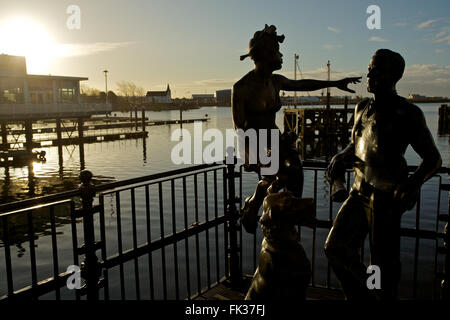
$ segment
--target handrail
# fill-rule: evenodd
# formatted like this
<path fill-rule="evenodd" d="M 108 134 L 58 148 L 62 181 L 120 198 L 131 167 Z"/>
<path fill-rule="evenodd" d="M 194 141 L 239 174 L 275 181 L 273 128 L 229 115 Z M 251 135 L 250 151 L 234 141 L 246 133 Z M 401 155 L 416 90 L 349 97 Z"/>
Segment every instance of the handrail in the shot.
<path fill-rule="evenodd" d="M 168 177 L 210 168 L 224 166 L 224 163 L 216 162 L 218 163 L 196 165 L 174 170 L 157 173 L 139 177 L 133 178 L 102 184 L 96 185 L 96 191 L 99 192 L 114 189 L 120 187 L 127 186 L 144 182 Z M 80 191 L 77 189 L 71 190 L 44 196 L 36 197 L 29 199 L 21 200 L 4 204 L 0 204 L 0 214 L 11 210 L 17 210 L 44 203 L 63 200 L 74 197 L 80 196 Z M 328 166 L 328 162 L 324 161 L 306 160 L 302 162 L 304 168 L 319 168 L 324 169 Z M 450 168 L 445 167 L 441 167 L 437 173 L 450 173 Z M 411 172 L 416 170 L 419 166 L 408 166 L 408 171 Z"/>
<path fill-rule="evenodd" d="M 220 163 L 215 163 L 211 164 L 204 164 L 182 168 L 139 177 L 117 181 L 104 184 L 100 184 L 95 186 L 97 192 L 104 191 L 124 186 L 131 185 L 147 181 L 170 177 L 186 173 L 204 169 L 224 166 Z M 78 189 L 71 190 L 62 192 L 44 196 L 36 197 L 29 199 L 21 200 L 0 205 L 0 214 L 11 210 L 17 210 L 44 203 L 53 202 L 70 198 L 80 196 L 80 190 Z"/>

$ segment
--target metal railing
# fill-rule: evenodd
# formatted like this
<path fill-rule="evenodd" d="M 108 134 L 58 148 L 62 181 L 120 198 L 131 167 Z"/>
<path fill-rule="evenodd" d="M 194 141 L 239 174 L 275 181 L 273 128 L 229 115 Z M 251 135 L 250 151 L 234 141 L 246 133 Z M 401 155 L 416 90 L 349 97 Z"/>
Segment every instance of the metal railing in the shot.
<path fill-rule="evenodd" d="M 85 299 L 189 299 L 198 296 L 225 279 L 234 287 L 240 287 L 243 273 L 252 273 L 256 269 L 261 233 L 251 236 L 243 232 L 239 224 L 238 204 L 242 206 L 243 180 L 256 177 L 242 173 L 242 168 L 235 165 L 216 164 L 196 166 L 95 186 L 90 181 L 91 175 L 84 170 L 80 176 L 82 183 L 77 190 L 0 205 L 0 229 L 4 252 L 0 267 L 5 269 L 6 281 L 0 281 L 0 299 L 64 299 L 68 298 Z M 324 203 L 319 198 L 319 194 L 329 192 L 318 187 L 318 181 L 327 163 L 304 161 L 305 174 L 311 176 L 305 182 L 305 196 L 312 196 L 322 207 L 317 228 L 310 230 L 299 227 L 303 243 L 311 252 L 309 256 L 313 267 L 311 286 L 333 287 L 332 274 L 327 262 L 321 261 L 317 253 L 322 251 L 318 233 L 327 233 L 337 209 L 328 197 L 328 208 L 324 208 Z M 441 201 L 442 191 L 449 191 L 448 184 L 442 184 L 442 175 L 438 175 L 436 222 L 434 230 L 420 228 L 421 212 L 420 201 L 416 207 L 415 228 L 402 228 L 402 237 L 415 239 L 412 290 L 415 298 L 418 285 L 419 244 L 422 239 L 434 241 L 434 254 L 433 285 L 444 279 L 443 294 L 448 296 L 448 262 L 443 271 L 439 262 L 444 258 L 448 260 L 449 252 L 448 246 L 440 244 L 448 234 L 441 232 L 439 222 L 448 221 L 448 213 L 441 214 Z M 31 272 L 31 281 L 26 285 L 17 285 L 15 281 L 17 274 L 11 249 L 19 243 L 29 243 L 29 263 L 19 260 L 21 273 Z M 41 265 L 37 261 L 37 244 L 44 238 L 52 241 L 46 248 L 52 255 L 45 262 L 51 261 L 51 276 L 40 276 Z M 84 280 L 83 287 L 71 291 L 67 289 L 67 283 L 77 275 Z M 69 259 L 59 253 L 63 246 L 71 252 Z M 69 263 L 79 267 L 79 272 L 67 269 Z M 347 183 L 349 188 L 351 179 L 348 172 Z M 60 239 L 68 237 L 70 244 Z M 440 173 L 449 173 L 445 167 Z M 47 236 L 39 238 L 38 233 Z M 83 232 L 79 230 L 82 222 Z M 254 184 L 248 183 L 253 190 Z M 42 216 L 46 217 L 43 225 Z"/>

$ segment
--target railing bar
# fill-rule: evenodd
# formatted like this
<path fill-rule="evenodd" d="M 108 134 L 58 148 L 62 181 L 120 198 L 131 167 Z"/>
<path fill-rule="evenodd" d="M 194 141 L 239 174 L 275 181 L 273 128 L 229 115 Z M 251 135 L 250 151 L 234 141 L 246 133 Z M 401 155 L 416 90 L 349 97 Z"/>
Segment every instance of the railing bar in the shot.
<path fill-rule="evenodd" d="M 32 279 L 32 285 L 34 288 L 37 284 L 37 272 L 36 255 L 35 250 L 34 231 L 33 220 L 31 211 L 27 211 L 28 221 L 28 231 L 30 250 L 31 271 Z M 36 298 L 38 297 L 34 297 L 32 298 Z"/>
<path fill-rule="evenodd" d="M 331 198 L 332 186 L 330 182 L 329 187 L 329 210 L 328 221 L 332 221 L 333 219 L 332 200 Z M 326 287 L 329 288 L 330 288 L 331 284 L 331 267 L 329 263 L 328 259 L 326 259 L 327 261 L 327 283 Z M 348 176 L 347 177 L 347 183 L 349 183 Z M 316 169 L 315 171 L 317 171 Z"/>
<path fill-rule="evenodd" d="M 102 244 L 101 247 L 101 252 L 102 260 L 105 261 L 107 257 L 106 246 L 106 241 L 105 222 L 104 201 L 104 195 L 100 194 L 99 198 L 100 210 L 99 214 L 100 222 L 100 235 Z M 109 300 L 109 278 L 108 269 L 104 267 L 103 271 L 104 283 L 104 298 L 105 300 Z"/>
<path fill-rule="evenodd" d="M 239 222 L 239 229 L 238 227 L 239 237 L 239 248 L 240 266 L 240 270 L 243 270 L 243 234 L 241 225 Z M 243 204 L 242 201 L 242 188 L 243 166 L 239 166 L 239 173 L 240 171 L 239 178 L 239 206 L 238 210 L 239 214 Z"/>
<path fill-rule="evenodd" d="M 132 237 L 133 243 L 133 247 L 136 251 L 137 247 L 137 238 L 136 217 L 136 213 L 135 192 L 135 188 L 131 188 L 130 190 L 132 215 L 132 231 L 133 233 Z M 140 287 L 139 266 L 139 262 L 138 258 L 135 258 L 134 262 L 135 276 L 136 298 L 136 300 L 140 300 Z"/>
<path fill-rule="evenodd" d="M 18 214 L 25 213 L 31 210 L 32 211 L 46 207 L 49 207 L 59 205 L 70 202 L 72 200 L 68 199 L 67 199 L 62 200 L 49 202 L 43 204 L 39 204 L 31 206 L 25 207 L 24 208 L 6 212 L 2 213 L 0 213 L 0 217 L 7 216 L 15 215 Z M 18 204 L 22 201 L 18 201 L 9 203 L 7 205 L 16 203 Z"/>
<path fill-rule="evenodd" d="M 150 200 L 149 187 L 147 184 L 145 187 L 146 210 L 146 216 L 147 238 L 147 242 L 151 244 L 151 233 L 150 204 Z M 152 253 L 150 250 L 148 253 L 149 276 L 149 280 L 150 296 L 151 300 L 154 300 L 154 291 L 153 264 Z"/>
<path fill-rule="evenodd" d="M 312 250 L 312 256 L 311 260 L 312 264 L 311 280 L 311 284 L 313 288 L 315 285 L 315 262 L 316 258 L 315 256 L 316 240 L 316 228 L 313 228 Z M 313 192 L 314 204 L 316 208 L 317 206 L 317 170 L 314 170 L 314 177 Z"/>
<path fill-rule="evenodd" d="M 416 299 L 417 295 L 417 288 L 418 266 L 418 258 L 419 250 L 420 238 L 418 234 L 416 235 L 415 246 L 414 261 L 413 282 L 413 299 Z M 420 216 L 421 194 L 421 190 L 419 190 L 418 199 L 417 198 L 416 209 L 416 215 L 415 228 L 416 230 L 420 230 Z"/>
<path fill-rule="evenodd" d="M 213 170 L 224 168 L 224 164 L 204 164 L 202 165 L 194 166 L 151 175 L 103 184 L 96 186 L 97 192 L 113 193 L 117 190 L 111 190 L 123 186 L 128 186 L 151 180 L 166 178 L 170 179 L 170 177 L 178 175 L 179 176 L 186 173 L 189 175 L 192 171 Z M 27 207 L 41 203 L 46 203 L 61 200 L 66 200 L 71 198 L 80 196 L 80 191 L 76 189 L 55 194 L 17 201 L 0 205 L 0 217 L 4 215 L 6 211 L 13 209 L 18 210 L 25 208 L 25 210 L 30 210 Z M 303 161 L 303 166 L 304 170 L 313 170 L 319 167 L 324 171 L 328 164 L 329 163 L 321 161 L 311 161 Z M 449 169 L 446 167 L 441 167 L 437 173 L 446 173 Z M 408 166 L 408 173 L 417 170 L 417 166 Z"/>
<path fill-rule="evenodd" d="M 55 281 L 58 277 L 59 273 L 58 252 L 57 247 L 56 228 L 55 223 L 54 206 L 50 207 L 50 220 L 51 224 L 52 244 L 53 262 L 54 276 Z M 60 288 L 56 285 L 55 290 L 56 300 L 60 301 Z"/>
<path fill-rule="evenodd" d="M 226 276 L 228 277 L 229 273 L 228 260 L 229 249 L 228 251 L 228 224 L 226 221 L 224 224 L 224 249 L 225 255 L 224 259 L 225 271 Z M 223 189 L 223 202 L 224 216 L 228 215 L 226 214 L 228 199 L 226 181 L 226 168 L 222 168 Z"/>
<path fill-rule="evenodd" d="M 206 237 L 206 252 L 207 272 L 207 288 L 210 289 L 211 287 L 211 283 L 210 252 L 209 233 L 209 229 L 205 231 Z M 205 219 L 207 223 L 209 221 L 208 202 L 208 189 L 207 178 L 208 180 L 207 172 L 204 172 L 203 176 L 204 180 L 204 189 Z"/>
<path fill-rule="evenodd" d="M 5 217 L 2 217 L 3 231 L 3 239 L 5 251 L 6 268 L 7 280 L 8 295 L 10 296 L 12 295 L 14 291 L 13 280 L 12 270 L 11 257 L 10 245 L 9 240 L 9 234 L 8 227 L 7 216 L 3 216 Z"/>
<path fill-rule="evenodd" d="M 99 191 L 104 191 L 105 194 L 120 191 L 126 190 L 130 188 L 130 186 L 137 188 L 138 187 L 142 187 L 146 185 L 155 185 L 161 182 L 166 182 L 172 179 L 179 179 L 183 177 L 186 177 L 205 172 L 216 170 L 215 167 L 223 168 L 223 165 L 200 165 L 189 169 L 189 168 L 174 170 L 174 174 L 168 174 L 160 173 L 153 175 L 148 176 L 148 179 L 143 179 L 146 177 L 135 178 L 128 180 L 119 181 L 110 183 L 103 185 L 99 185 Z M 110 188 L 104 188 L 107 184 Z M 179 171 L 182 173 L 176 173 L 175 171 Z"/>
<path fill-rule="evenodd" d="M 216 259 L 216 279 L 218 283 L 220 280 L 220 275 L 219 277 L 220 272 L 219 259 L 219 242 L 218 231 L 218 227 L 216 224 L 215 229 L 215 239 Z M 217 170 L 213 170 L 214 180 L 214 216 L 216 220 L 218 217 L 218 205 L 217 184 Z"/>
<path fill-rule="evenodd" d="M 175 192 L 175 183 L 173 178 L 171 181 L 171 193 L 172 215 L 172 230 L 173 234 L 176 234 L 176 213 Z M 179 284 L 178 263 L 177 242 L 176 241 L 173 245 L 174 251 L 174 258 L 175 278 L 175 282 L 176 300 L 179 300 Z"/>
<path fill-rule="evenodd" d="M 434 271 L 433 292 L 433 298 L 434 300 L 438 296 L 437 292 L 437 288 L 436 281 L 437 283 L 436 275 L 438 271 L 438 248 L 439 242 L 437 237 L 435 240 L 435 244 L 434 265 Z M 440 208 L 441 188 L 442 178 L 439 174 L 438 179 L 438 189 L 437 206 L 436 210 L 435 229 L 435 230 L 436 235 L 439 231 L 439 220 Z"/>
<path fill-rule="evenodd" d="M 189 250 L 189 244 L 188 237 L 186 237 L 185 240 L 185 252 L 186 278 L 186 282 L 188 297 L 187 295 L 188 299 L 189 300 L 191 296 L 190 277 L 190 271 Z M 183 193 L 183 202 L 184 224 L 184 230 L 188 230 L 188 219 L 187 206 L 186 185 L 186 177 L 182 177 Z"/>
<path fill-rule="evenodd" d="M 203 232 L 207 229 L 213 228 L 217 225 L 224 224 L 227 220 L 225 216 L 223 216 L 214 221 L 204 222 L 197 225 L 190 226 L 187 230 L 181 231 L 174 235 L 169 235 L 165 238 L 156 240 L 150 243 L 146 243 L 139 246 L 137 250 L 135 250 L 132 248 L 127 250 L 123 252 L 122 257 L 119 257 L 118 254 L 112 256 L 107 259 L 102 265 L 108 268 L 111 268 L 120 264 L 120 261 L 128 261 L 134 259 L 135 256 L 141 256 L 148 253 L 148 251 L 154 251 L 159 250 L 163 247 L 170 245 L 174 243 Z"/>
<path fill-rule="evenodd" d="M 162 186 L 162 182 L 159 182 L 158 185 L 159 200 L 160 218 L 160 228 L 161 238 L 163 239 L 165 238 L 164 229 L 164 216 L 163 203 Z M 161 249 L 162 262 L 163 282 L 163 294 L 164 300 L 167 300 L 167 285 L 166 264 L 165 249 L 163 246 Z"/>
<path fill-rule="evenodd" d="M 196 257 L 196 261 L 197 265 L 196 264 L 197 272 L 197 289 L 200 294 L 202 288 L 201 285 L 201 281 L 200 276 L 201 278 L 200 261 L 199 236 L 197 233 L 195 236 Z M 199 223 L 198 204 L 198 187 L 197 174 L 194 174 L 194 223 Z"/>
<path fill-rule="evenodd" d="M 122 256 L 123 249 L 122 248 L 122 240 L 121 219 L 121 214 L 120 197 L 120 193 L 118 190 L 116 193 L 116 204 L 117 228 L 118 250 L 119 257 L 120 256 Z M 121 262 L 119 268 L 120 279 L 121 291 L 121 299 L 125 301 L 125 290 L 124 273 L 124 269 L 123 262 Z"/>
<path fill-rule="evenodd" d="M 77 232 L 76 222 L 75 211 L 75 205 L 73 201 L 71 201 L 70 204 L 71 225 L 72 237 L 72 242 L 73 254 L 74 264 L 75 266 L 79 266 L 79 259 L 77 249 L 78 245 Z M 75 290 L 75 296 L 77 301 L 80 300 L 80 295 L 78 290 Z"/>

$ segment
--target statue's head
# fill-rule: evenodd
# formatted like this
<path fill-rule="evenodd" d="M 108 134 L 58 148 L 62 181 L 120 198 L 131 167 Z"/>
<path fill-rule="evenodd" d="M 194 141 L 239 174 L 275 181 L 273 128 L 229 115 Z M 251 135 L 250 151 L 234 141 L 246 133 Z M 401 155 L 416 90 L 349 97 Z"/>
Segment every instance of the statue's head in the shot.
<path fill-rule="evenodd" d="M 282 43 L 284 40 L 284 35 L 277 35 L 276 31 L 276 27 L 272 25 L 270 27 L 266 24 L 264 29 L 260 31 L 255 32 L 253 37 L 249 43 L 249 53 L 240 57 L 240 60 L 244 60 L 246 57 L 250 57 L 255 63 L 265 63 L 269 65 L 272 70 L 277 70 L 281 69 L 282 63 L 282 55 L 279 51 L 279 43 Z"/>
<path fill-rule="evenodd" d="M 405 62 L 403 58 L 399 53 L 386 49 L 378 49 L 375 53 L 371 60 L 368 68 L 367 81 L 367 91 L 373 93 L 388 92 L 394 90 L 396 84 L 401 78 L 405 68 Z"/>

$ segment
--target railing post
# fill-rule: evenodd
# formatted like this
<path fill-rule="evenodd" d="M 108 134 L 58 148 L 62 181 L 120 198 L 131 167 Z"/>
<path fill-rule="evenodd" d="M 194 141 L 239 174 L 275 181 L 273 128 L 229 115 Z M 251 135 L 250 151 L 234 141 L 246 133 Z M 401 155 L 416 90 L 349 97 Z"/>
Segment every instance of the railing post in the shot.
<path fill-rule="evenodd" d="M 87 300 L 98 300 L 98 285 L 100 273 L 100 268 L 98 263 L 98 259 L 95 253 L 95 238 L 93 214 L 93 202 L 95 195 L 95 187 L 91 181 L 93 174 L 87 170 L 80 171 L 79 177 L 82 183 L 81 183 L 79 188 L 81 193 L 83 222 L 84 236 L 85 258 L 81 264 L 81 270 L 83 277 L 86 281 L 87 291 Z"/>
<path fill-rule="evenodd" d="M 242 282 L 242 272 L 240 268 L 240 260 L 238 242 L 238 236 L 237 232 L 239 227 L 239 213 L 236 208 L 236 204 L 240 200 L 236 198 L 235 185 L 235 178 L 239 176 L 235 171 L 235 162 L 233 148 L 227 148 L 227 159 L 226 157 L 227 168 L 226 175 L 228 187 L 228 193 L 226 215 L 227 213 L 227 226 L 229 237 L 228 257 L 229 272 L 229 276 L 232 288 L 239 288 Z"/>
<path fill-rule="evenodd" d="M 442 299 L 445 300 L 449 300 L 450 298 L 450 234 L 448 228 L 448 222 L 447 222 L 444 229 L 444 246 L 446 253 L 445 251 L 444 270 L 444 279 L 443 279 L 441 284 L 442 294 Z M 449 200 L 449 206 L 450 204 L 450 198 Z"/>

